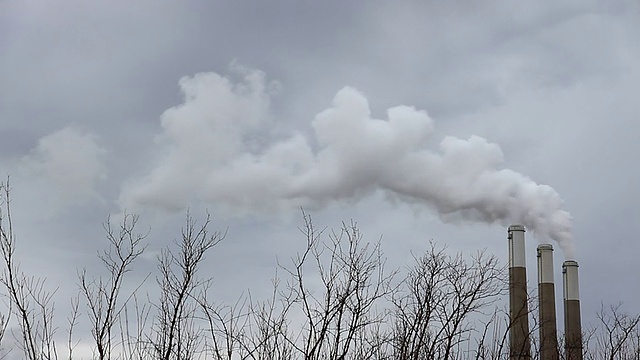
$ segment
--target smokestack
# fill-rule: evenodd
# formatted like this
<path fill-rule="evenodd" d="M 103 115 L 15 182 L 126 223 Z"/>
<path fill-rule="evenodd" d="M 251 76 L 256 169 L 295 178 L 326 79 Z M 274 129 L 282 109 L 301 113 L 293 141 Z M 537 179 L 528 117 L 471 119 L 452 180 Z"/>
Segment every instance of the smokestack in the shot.
<path fill-rule="evenodd" d="M 553 246 L 549 244 L 542 244 L 537 247 L 538 271 L 539 318 L 540 354 L 540 360 L 558 360 L 559 356 L 558 347 L 557 334 L 554 281 L 553 260 Z"/>
<path fill-rule="evenodd" d="M 583 352 L 581 326 L 578 273 L 578 262 L 571 260 L 563 262 L 563 281 L 564 313 L 565 335 L 565 351 L 567 360 L 583 360 Z"/>
<path fill-rule="evenodd" d="M 509 285 L 510 307 L 510 359 L 514 360 L 531 359 L 528 317 L 528 302 L 526 273 L 524 225 L 511 225 L 508 230 L 509 252 Z"/>

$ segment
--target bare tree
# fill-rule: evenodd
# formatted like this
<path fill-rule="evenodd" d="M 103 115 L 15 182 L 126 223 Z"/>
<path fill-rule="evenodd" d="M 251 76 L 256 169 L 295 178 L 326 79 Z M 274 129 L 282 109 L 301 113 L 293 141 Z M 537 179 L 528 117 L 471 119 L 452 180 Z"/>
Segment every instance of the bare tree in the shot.
<path fill-rule="evenodd" d="M 71 300 L 71 313 L 68 318 L 68 359 L 72 360 L 77 343 L 72 333 L 80 321 L 79 302 L 81 296 L 85 301 L 97 359 L 135 359 L 188 360 L 202 358 L 221 360 L 248 359 L 302 359 L 309 360 L 332 359 L 422 360 L 433 359 L 508 359 L 507 336 L 510 326 L 506 311 L 498 310 L 496 303 L 507 291 L 506 272 L 495 257 L 480 251 L 468 258 L 459 253 L 452 255 L 434 244 L 408 268 L 406 276 L 397 283 L 398 271 L 386 271 L 380 242 L 366 242 L 355 223 L 343 223 L 339 231 L 316 230 L 310 216 L 303 213 L 304 224 L 299 228 L 305 241 L 303 249 L 286 264 L 278 262 L 277 270 L 284 271 L 285 277 L 274 276 L 272 296 L 265 300 L 254 300 L 250 291 L 231 306 L 215 302 L 212 278 L 200 275 L 199 269 L 207 253 L 225 237 L 226 233 L 209 233 L 210 216 L 200 225 L 187 213 L 185 226 L 175 248 L 165 248 L 158 258 L 159 299 L 141 298 L 137 287 L 123 296 L 124 279 L 145 249 L 142 243 L 146 235 L 135 233 L 138 216 L 126 215 L 120 225 L 114 228 L 108 220 L 104 226 L 110 246 L 98 255 L 107 272 L 107 277 L 90 278 L 85 270 L 79 271 L 80 295 Z M 12 334 L 25 358 L 31 360 L 58 359 L 54 337 L 57 329 L 54 319 L 53 291 L 48 290 L 44 279 L 30 276 L 21 271 L 16 256 L 16 238 L 12 224 L 8 183 L 0 183 L 0 250 L 2 269 L 0 276 L 8 312 L 0 315 L 0 346 L 10 322 L 18 327 Z M 628 315 L 620 304 L 601 308 L 596 315 L 599 323 L 584 335 L 585 359 L 640 360 L 640 315 Z M 532 315 L 533 323 L 530 332 L 533 359 L 537 358 L 536 317 Z M 531 295 L 528 308 L 534 314 L 537 308 L 536 297 Z"/>
<path fill-rule="evenodd" d="M 204 329 L 207 335 L 205 336 L 206 352 L 210 358 L 218 360 L 226 359 L 231 360 L 235 354 L 242 350 L 240 343 L 243 341 L 244 330 L 249 319 L 246 308 L 248 300 L 243 294 L 234 305 L 216 305 L 209 300 L 209 291 L 212 283 L 208 282 L 202 286 L 201 293 L 196 297 L 196 301 L 199 307 L 201 314 L 201 318 L 204 322 Z"/>
<path fill-rule="evenodd" d="M 73 341 L 73 333 L 76 326 L 78 322 L 78 318 L 80 314 L 79 311 L 79 297 L 73 297 L 70 302 L 71 306 L 71 315 L 67 319 L 69 325 L 68 330 L 67 346 L 68 356 L 68 360 L 73 360 L 73 352 L 78 343 Z"/>
<path fill-rule="evenodd" d="M 165 360 L 176 359 L 184 360 L 194 358 L 202 340 L 202 329 L 195 326 L 196 314 L 198 307 L 195 297 L 197 293 L 197 289 L 208 283 L 211 279 L 201 279 L 198 275 L 198 269 L 207 251 L 216 245 L 225 237 L 224 233 L 216 232 L 209 235 L 208 228 L 210 221 L 209 214 L 201 227 L 196 227 L 196 221 L 187 213 L 186 224 L 182 231 L 181 240 L 175 242 L 179 249 L 177 253 L 169 249 L 163 250 L 159 258 L 159 264 L 160 276 L 157 280 L 160 290 L 160 298 L 156 308 L 158 312 L 155 323 L 151 343 L 153 348 L 154 358 Z"/>
<path fill-rule="evenodd" d="M 331 232 L 325 241 L 320 238 L 324 231 L 315 230 L 311 217 L 303 213 L 304 224 L 300 229 L 306 241 L 304 251 L 292 258 L 290 264 L 279 266 L 289 278 L 283 282 L 277 275 L 273 281 L 273 291 L 271 297 L 264 301 L 253 301 L 250 295 L 248 312 L 244 316 L 242 311 L 235 310 L 236 317 L 228 313 L 226 323 L 230 325 L 235 318 L 237 332 L 230 332 L 238 341 L 237 357 L 243 359 L 388 359 L 387 342 L 385 297 L 395 290 L 391 282 L 396 272 L 386 273 L 380 243 L 366 243 L 355 223 L 344 224 L 339 232 Z"/>
<path fill-rule="evenodd" d="M 479 252 L 468 261 L 460 254 L 453 256 L 448 255 L 443 248 L 438 248 L 432 243 L 430 249 L 420 257 L 415 258 L 416 264 L 411 268 L 403 283 L 402 290 L 394 294 L 393 301 L 395 305 L 395 324 L 393 340 L 396 358 L 417 360 L 426 359 L 442 359 L 467 358 L 470 354 L 460 355 L 463 343 L 469 340 L 470 334 L 474 329 L 472 316 L 490 308 L 507 289 L 504 274 L 504 268 L 498 265 L 498 259 L 494 256 L 488 256 L 483 252 Z M 486 323 L 481 339 L 485 338 L 490 327 Z M 495 312 L 493 318 L 497 319 Z"/>
<path fill-rule="evenodd" d="M 113 330 L 127 302 L 134 294 L 135 290 L 121 303 L 119 303 L 124 276 L 132 270 L 133 263 L 143 252 L 146 246 L 141 244 L 146 235 L 134 232 L 139 216 L 129 214 L 125 214 L 122 221 L 117 230 L 112 226 L 110 219 L 103 225 L 109 242 L 109 250 L 98 253 L 98 256 L 109 275 L 106 279 L 102 277 L 89 279 L 85 268 L 79 273 L 80 289 L 87 305 L 89 320 L 91 324 L 91 332 L 95 342 L 98 359 L 103 360 L 112 358 L 113 344 L 114 339 Z"/>
<path fill-rule="evenodd" d="M 140 301 L 137 292 L 133 292 L 132 298 L 122 309 L 122 314 L 119 318 L 119 327 L 121 347 L 121 359 L 132 359 L 143 360 L 148 358 L 148 327 L 151 310 L 151 306 L 149 304 L 149 300 L 145 301 Z"/>
<path fill-rule="evenodd" d="M 476 344 L 476 348 L 474 356 L 468 358 L 473 358 L 477 360 L 488 360 L 507 359 L 509 355 L 507 346 L 508 338 L 509 321 L 507 312 L 496 308 L 489 318 L 485 321 L 481 323 L 479 329 L 482 329 L 474 340 Z"/>
<path fill-rule="evenodd" d="M 13 313 L 17 320 L 19 327 L 18 333 L 13 333 L 26 358 L 32 360 L 47 359 L 57 359 L 57 355 L 54 340 L 56 328 L 53 322 L 54 308 L 52 298 L 55 292 L 47 290 L 45 279 L 27 275 L 21 271 L 15 258 L 16 244 L 16 239 L 12 223 L 10 205 L 10 194 L 9 181 L 0 184 L 0 251 L 2 255 L 4 268 L 0 281 L 6 288 Z M 8 317 L 2 317 L 2 336 L 7 325 Z"/>
<path fill-rule="evenodd" d="M 290 314 L 293 304 L 291 291 L 281 291 L 280 281 L 276 273 L 276 277 L 272 280 L 273 286 L 271 297 L 263 301 L 253 301 L 249 292 L 249 309 L 239 352 L 241 359 L 294 359 L 295 348 L 294 347 L 293 336 L 290 332 Z"/>
<path fill-rule="evenodd" d="M 292 277 L 287 286 L 289 291 L 285 298 L 286 307 L 295 305 L 304 318 L 300 333 L 288 338 L 294 349 L 306 359 L 341 359 L 354 358 L 355 350 L 374 352 L 366 349 L 369 345 L 360 341 L 370 336 L 372 331 L 385 321 L 384 314 L 376 311 L 380 302 L 393 291 L 392 280 L 395 273 L 386 274 L 384 267 L 385 263 L 379 243 L 365 243 L 361 233 L 354 222 L 343 225 L 339 232 L 331 232 L 326 243 L 319 240 L 322 233 L 314 228 L 311 218 L 303 213 L 304 226 L 300 229 L 306 239 L 306 249 L 292 260 L 291 266 L 282 268 Z M 309 266 L 312 261 L 316 277 L 305 273 Z M 319 286 L 310 285 L 315 279 Z M 377 343 L 369 346 L 377 347 L 382 345 Z"/>
<path fill-rule="evenodd" d="M 601 359 L 616 360 L 614 359 L 635 360 L 640 359 L 640 315 L 630 315 L 622 311 L 622 303 L 614 305 L 606 306 L 602 304 L 600 309 L 596 315 L 598 320 L 598 324 L 592 331 L 591 335 L 586 337 L 585 358 L 590 359 Z"/>

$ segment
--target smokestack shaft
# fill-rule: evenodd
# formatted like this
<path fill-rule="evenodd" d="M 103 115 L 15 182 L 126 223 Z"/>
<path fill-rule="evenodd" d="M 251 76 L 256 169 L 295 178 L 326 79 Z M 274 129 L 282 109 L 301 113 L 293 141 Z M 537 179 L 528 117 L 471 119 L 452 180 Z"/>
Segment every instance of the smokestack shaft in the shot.
<path fill-rule="evenodd" d="M 559 360 L 557 334 L 554 279 L 553 262 L 553 249 L 552 245 L 546 244 L 538 245 L 537 251 L 538 269 L 539 318 L 540 354 L 540 360 Z"/>
<path fill-rule="evenodd" d="M 530 346 L 530 335 L 528 319 L 528 301 L 526 273 L 524 226 L 520 225 L 511 225 L 508 230 L 509 250 L 509 282 L 510 304 L 510 360 L 531 359 Z"/>
<path fill-rule="evenodd" d="M 583 360 L 583 349 L 581 327 L 581 322 L 578 273 L 578 262 L 569 260 L 563 263 L 563 291 L 565 314 L 565 351 L 567 360 Z"/>

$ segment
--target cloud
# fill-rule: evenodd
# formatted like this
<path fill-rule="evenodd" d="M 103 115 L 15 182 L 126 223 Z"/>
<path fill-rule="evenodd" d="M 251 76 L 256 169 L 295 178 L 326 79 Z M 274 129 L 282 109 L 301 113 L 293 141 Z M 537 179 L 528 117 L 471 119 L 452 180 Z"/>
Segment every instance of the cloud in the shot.
<path fill-rule="evenodd" d="M 436 210 L 444 220 L 461 220 L 503 224 L 522 223 L 543 239 L 553 238 L 558 241 L 568 257 L 573 257 L 570 214 L 562 209 L 563 201 L 552 187 L 538 184 L 525 175 L 501 167 L 504 161 L 500 146 L 475 135 L 465 140 L 447 135 L 433 151 L 429 141 L 434 129 L 434 122 L 426 112 L 410 106 L 399 106 L 388 109 L 386 119 L 373 118 L 367 98 L 355 89 L 346 86 L 335 95 L 331 107 L 319 113 L 311 123 L 313 132 L 311 136 L 293 132 L 287 137 L 276 136 L 265 125 L 269 120 L 269 100 L 268 87 L 263 72 L 245 70 L 244 79 L 236 83 L 215 73 L 203 73 L 180 80 L 185 103 L 165 111 L 161 118 L 162 132 L 160 137 L 168 152 L 155 169 L 145 177 L 132 180 L 123 190 L 120 199 L 124 207 L 150 206 L 171 210 L 184 208 L 196 198 L 227 212 L 272 212 L 301 206 L 320 207 L 336 201 L 356 201 L 377 191 L 383 191 L 393 198 L 426 205 Z"/>
<path fill-rule="evenodd" d="M 23 168 L 47 180 L 59 197 L 63 200 L 70 203 L 81 204 L 93 198 L 100 198 L 95 186 L 106 177 L 106 169 L 105 162 L 106 150 L 99 145 L 97 136 L 91 133 L 82 131 L 72 127 L 68 127 L 43 137 L 39 140 L 37 145 L 31 152 L 21 160 Z"/>

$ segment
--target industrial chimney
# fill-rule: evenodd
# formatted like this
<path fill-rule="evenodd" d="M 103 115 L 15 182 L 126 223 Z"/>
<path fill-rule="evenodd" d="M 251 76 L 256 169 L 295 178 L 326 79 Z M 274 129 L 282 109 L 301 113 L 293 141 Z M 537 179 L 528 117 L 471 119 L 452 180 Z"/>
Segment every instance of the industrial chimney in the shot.
<path fill-rule="evenodd" d="M 540 354 L 540 360 L 558 360 L 559 358 L 557 335 L 555 298 L 553 262 L 553 246 L 549 244 L 542 244 L 537 247 L 538 271 L 539 320 Z"/>
<path fill-rule="evenodd" d="M 510 359 L 514 360 L 531 359 L 528 317 L 529 313 L 528 308 L 528 302 L 526 273 L 524 225 L 511 225 L 508 230 L 509 252 L 509 287 L 510 309 Z"/>
<path fill-rule="evenodd" d="M 580 307 L 579 294 L 578 269 L 578 263 L 572 260 L 568 260 L 563 263 L 563 283 L 565 338 L 565 351 L 567 360 L 583 360 L 583 354 Z"/>

